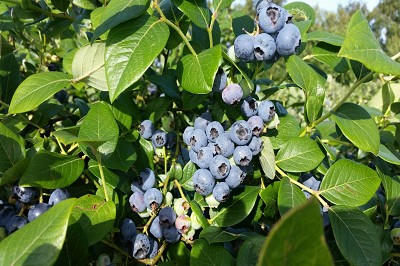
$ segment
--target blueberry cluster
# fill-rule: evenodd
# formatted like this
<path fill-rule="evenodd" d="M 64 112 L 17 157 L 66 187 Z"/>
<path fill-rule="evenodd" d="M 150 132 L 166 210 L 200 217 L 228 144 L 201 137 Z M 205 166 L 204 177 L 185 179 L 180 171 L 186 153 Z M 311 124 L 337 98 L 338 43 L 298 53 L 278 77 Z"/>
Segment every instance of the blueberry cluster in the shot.
<path fill-rule="evenodd" d="M 301 42 L 301 35 L 298 27 L 292 23 L 292 15 L 285 9 L 267 0 L 261 0 L 256 7 L 256 15 L 255 22 L 257 26 L 257 32 L 250 34 L 247 33 L 237 36 L 234 42 L 234 48 L 235 56 L 245 62 L 255 61 L 253 60 L 271 62 L 282 56 L 289 56 L 295 53 Z"/>
<path fill-rule="evenodd" d="M 41 215 L 54 205 L 61 201 L 71 197 L 66 189 L 57 189 L 52 192 L 47 203 L 38 202 L 39 196 L 40 194 L 38 188 L 14 186 L 12 190 L 12 194 L 10 198 L 10 203 L 5 203 L 0 200 L 0 228 L 4 228 L 8 235 L 21 228 Z"/>
<path fill-rule="evenodd" d="M 154 123 L 150 120 L 145 120 L 143 121 L 142 121 L 139 127 L 139 132 L 142 137 L 147 140 L 151 140 L 152 144 L 155 149 L 157 148 L 161 148 L 165 146 L 169 148 L 173 147 L 176 143 L 176 137 L 175 132 L 172 131 L 168 132 L 168 133 L 160 129 L 155 129 L 155 127 Z M 167 128 L 167 123 L 163 123 L 165 128 L 166 126 Z"/>

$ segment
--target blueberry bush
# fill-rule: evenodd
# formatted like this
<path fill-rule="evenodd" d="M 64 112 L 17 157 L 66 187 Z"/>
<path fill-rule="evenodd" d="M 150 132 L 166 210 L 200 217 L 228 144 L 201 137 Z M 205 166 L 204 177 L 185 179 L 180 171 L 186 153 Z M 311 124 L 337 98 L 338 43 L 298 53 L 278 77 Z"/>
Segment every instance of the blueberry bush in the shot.
<path fill-rule="evenodd" d="M 331 32 L 311 30 L 316 18 L 314 9 L 301 1 L 281 6 L 266 0 L 261 0 L 254 6 L 253 15 L 232 13 L 232 0 L 3 0 L 0 7 L 0 265 L 319 265 L 400 265 L 400 180 L 399 176 L 400 112 L 399 54 L 387 55 L 382 49 L 361 9 L 352 13 L 344 37 Z M 352 83 L 335 104 L 327 108 L 328 76 L 333 73 L 353 78 Z M 353 95 L 362 93 L 363 84 L 378 82 L 379 89 L 366 105 L 350 101 Z M 301 95 L 293 105 L 277 93 L 294 90 Z M 279 80 L 270 75 L 276 68 L 282 73 Z"/>

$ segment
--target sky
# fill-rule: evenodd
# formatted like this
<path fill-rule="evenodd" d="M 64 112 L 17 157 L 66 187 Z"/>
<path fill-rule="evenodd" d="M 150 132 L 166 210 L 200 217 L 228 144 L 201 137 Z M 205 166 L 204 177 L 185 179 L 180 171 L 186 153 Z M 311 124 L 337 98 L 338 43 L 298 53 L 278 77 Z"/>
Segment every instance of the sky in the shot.
<path fill-rule="evenodd" d="M 306 2 L 307 3 L 313 7 L 317 5 L 321 8 L 326 10 L 329 11 L 336 11 L 339 4 L 343 5 L 341 6 L 345 6 L 350 2 L 361 2 L 366 4 L 369 11 L 370 10 L 371 11 L 379 2 L 379 0 L 356 0 L 358 1 L 350 0 L 287 0 L 286 3 L 288 3 L 296 1 Z"/>

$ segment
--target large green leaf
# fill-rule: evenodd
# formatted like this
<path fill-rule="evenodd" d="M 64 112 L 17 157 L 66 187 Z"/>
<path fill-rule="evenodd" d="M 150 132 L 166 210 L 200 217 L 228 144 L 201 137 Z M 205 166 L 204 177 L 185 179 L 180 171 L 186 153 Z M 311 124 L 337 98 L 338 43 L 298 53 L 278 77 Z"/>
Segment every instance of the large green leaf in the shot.
<path fill-rule="evenodd" d="M 260 188 L 253 186 L 246 186 L 243 188 L 238 188 L 234 191 L 232 191 L 233 196 L 228 201 L 224 203 L 219 205 L 216 215 L 211 219 L 220 227 L 226 227 L 234 225 L 242 221 L 249 215 L 253 208 L 256 202 Z"/>
<path fill-rule="evenodd" d="M 7 184 L 13 184 L 17 182 L 21 177 L 23 174 L 29 163 L 30 159 L 26 158 L 23 159 L 19 161 L 6 171 L 4 173 L 1 177 L 0 182 L 0 186 Z"/>
<path fill-rule="evenodd" d="M 378 128 L 375 122 L 368 112 L 362 107 L 356 104 L 352 103 L 344 103 L 338 110 L 332 112 L 332 118 L 336 123 L 345 136 L 356 146 L 362 150 L 366 152 L 371 152 L 377 155 L 379 151 L 380 140 Z"/>
<path fill-rule="evenodd" d="M 95 244 L 106 236 L 113 228 L 116 215 L 116 209 L 114 204 L 112 201 L 106 202 L 101 197 L 94 195 L 89 195 L 89 194 L 79 198 L 76 202 L 71 214 L 83 230 L 85 234 L 88 241 L 89 246 Z"/>
<path fill-rule="evenodd" d="M 106 80 L 104 63 L 105 43 L 97 43 L 89 44 L 82 47 L 76 52 L 72 64 L 72 72 L 74 79 L 80 79 L 86 77 L 82 81 L 88 85 L 102 91 L 107 91 L 108 89 Z"/>
<path fill-rule="evenodd" d="M 279 130 L 275 129 L 270 129 L 268 130 L 266 135 L 269 137 L 274 149 L 279 149 L 283 147 L 287 142 L 288 140 L 292 138 L 296 138 L 300 135 L 301 129 L 299 123 L 295 117 L 289 114 L 288 115 L 281 117 L 279 117 L 280 122 L 279 126 Z"/>
<path fill-rule="evenodd" d="M 257 263 L 259 256 L 261 250 L 265 241 L 266 237 L 261 235 L 257 235 L 255 236 L 250 238 L 244 241 L 242 245 L 241 245 L 237 255 L 237 260 L 236 265 L 246 265 L 248 266 L 257 265 Z"/>
<path fill-rule="evenodd" d="M 380 143 L 378 157 L 379 157 L 388 162 L 393 164 L 400 165 L 400 159 L 388 149 L 385 145 L 381 144 Z"/>
<path fill-rule="evenodd" d="M 173 2 L 178 8 L 180 10 L 196 25 L 201 28 L 206 29 L 209 27 L 211 19 L 211 12 L 209 8 L 208 9 L 207 1 L 205 0 L 173 0 Z"/>
<path fill-rule="evenodd" d="M 377 72 L 387 74 L 400 75 L 400 63 L 397 63 L 385 54 L 371 29 L 369 23 L 365 18 L 360 10 L 357 10 L 352 16 L 347 29 L 346 37 L 338 56 L 349 58 L 360 62 L 369 69 Z"/>
<path fill-rule="evenodd" d="M 321 150 L 316 141 L 309 138 L 304 137 L 290 138 L 282 147 L 279 151 L 276 156 L 276 164 L 281 168 L 286 171 L 291 172 L 306 172 L 311 170 L 317 167 L 321 162 L 324 158 L 324 154 Z"/>
<path fill-rule="evenodd" d="M 333 69 L 335 71 L 339 73 L 344 73 L 348 71 L 349 69 L 349 65 L 348 61 L 344 58 L 341 58 L 337 56 L 337 52 L 338 53 L 340 48 L 336 46 L 321 42 L 314 46 L 312 50 L 312 54 L 311 57 L 327 65 Z"/>
<path fill-rule="evenodd" d="M 392 216 L 399 216 L 400 214 L 400 177 L 396 175 L 396 176 L 391 177 L 379 171 L 379 175 L 382 180 L 382 183 L 385 190 L 386 201 L 388 214 Z"/>
<path fill-rule="evenodd" d="M 329 216 L 336 242 L 336 243 L 345 259 L 352 265 L 381 265 L 381 249 L 380 238 L 377 229 L 371 221 L 362 211 L 357 208 L 350 208 L 346 206 L 332 206 L 329 210 Z"/>
<path fill-rule="evenodd" d="M 193 191 L 194 191 L 194 185 L 192 180 L 192 176 L 193 176 L 196 170 L 196 166 L 193 162 L 189 161 L 184 167 L 183 170 L 183 174 L 181 182 L 180 180 L 181 185 L 186 189 L 184 190 Z"/>
<path fill-rule="evenodd" d="M 94 0 L 72 0 L 72 3 L 75 5 L 84 9 L 93 10 L 96 8 L 96 1 Z"/>
<path fill-rule="evenodd" d="M 53 265 L 57 258 L 60 252 L 64 242 L 68 225 L 69 218 L 76 199 L 67 199 L 54 206 L 44 213 L 39 217 L 0 242 L 0 265 Z"/>
<path fill-rule="evenodd" d="M 189 54 L 183 57 L 178 65 L 177 72 L 178 79 L 182 88 L 185 90 L 195 94 L 205 94 L 211 92 L 215 76 L 218 70 L 221 58 L 221 46 L 217 45 L 212 48 L 205 50 L 197 55 Z"/>
<path fill-rule="evenodd" d="M 165 46 L 169 36 L 169 28 L 165 23 L 153 16 L 144 15 L 132 21 L 128 21 L 117 26 L 110 30 L 107 40 L 106 45 L 105 63 L 107 82 L 111 101 L 114 101 L 119 95 L 142 77 L 144 73 Z"/>
<path fill-rule="evenodd" d="M 0 175 L 6 171 L 14 165 L 19 161 L 25 157 L 25 144 L 23 139 L 2 123 L 0 123 Z"/>
<path fill-rule="evenodd" d="M 306 198 L 305 195 L 300 188 L 290 182 L 289 178 L 285 177 L 281 180 L 280 184 L 280 188 L 279 189 L 277 202 L 279 211 L 282 217 L 282 215 L 283 215 L 292 208 L 298 206 L 299 206 L 306 202 Z"/>
<path fill-rule="evenodd" d="M 14 94 L 10 104 L 9 111 L 11 114 L 27 112 L 37 107 L 42 103 L 48 99 L 49 99 L 56 93 L 65 87 L 70 83 L 70 79 L 68 75 L 64 73 L 58 72 L 45 72 L 36 74 L 30 76 L 21 83 L 18 87 Z"/>
<path fill-rule="evenodd" d="M 73 183 L 80 175 L 84 168 L 84 161 L 80 158 L 75 156 L 63 155 L 58 153 L 45 151 L 41 151 L 34 155 L 19 182 L 20 185 L 24 186 L 41 187 L 41 188 L 54 189 L 62 187 L 66 187 Z"/>
<path fill-rule="evenodd" d="M 320 190 L 320 194 L 332 203 L 350 206 L 360 206 L 368 202 L 375 193 L 379 186 L 381 181 L 376 172 L 367 166 L 361 164 L 347 159 L 341 159 L 334 163 L 329 169 L 321 183 Z"/>
<path fill-rule="evenodd" d="M 93 42 L 97 38 L 108 30 L 120 24 L 121 23 L 141 15 L 146 11 L 149 5 L 149 0 L 119 0 L 117 1 L 112 1 L 107 5 L 102 14 L 102 22 L 95 30 L 92 37 Z"/>
<path fill-rule="evenodd" d="M 271 219 L 275 218 L 275 217 L 278 212 L 278 207 L 277 203 L 278 201 L 278 197 L 280 186 L 280 180 L 269 185 L 264 189 L 260 192 L 260 196 L 266 206 L 264 210 L 264 216 L 269 219 Z"/>
<path fill-rule="evenodd" d="M 220 243 L 229 242 L 234 240 L 240 237 L 240 234 L 232 233 L 225 230 L 219 227 L 215 226 L 207 226 L 209 227 L 203 229 L 198 237 L 206 239 L 208 243 L 212 244 L 215 243 Z"/>
<path fill-rule="evenodd" d="M 232 4 L 233 0 L 213 0 L 213 4 L 214 12 L 218 12 L 223 9 L 228 7 Z"/>
<path fill-rule="evenodd" d="M 317 200 L 313 199 L 304 204 L 291 210 L 284 215 L 281 220 L 276 223 L 269 234 L 260 253 L 258 265 L 278 265 L 282 266 L 303 265 L 313 265 L 317 266 L 334 265 L 327 245 L 325 241 L 322 220 L 320 211 L 320 207 Z"/>
<path fill-rule="evenodd" d="M 214 266 L 232 266 L 236 264 L 231 254 L 222 246 L 218 244 L 209 244 L 206 240 L 202 239 L 197 239 L 194 243 L 191 251 L 190 258 L 190 265 L 195 266 L 207 265 Z"/>
<path fill-rule="evenodd" d="M 300 17 L 303 20 L 307 20 L 311 21 L 311 25 L 314 24 L 316 17 L 314 9 L 308 4 L 300 1 L 296 1 L 287 4 L 283 7 L 287 10 L 293 15 Z"/>
<path fill-rule="evenodd" d="M 260 159 L 260 163 L 265 174 L 269 179 L 274 179 L 275 175 L 275 156 L 272 144 L 270 138 L 263 136 L 261 138 L 263 142 L 263 150 L 262 148 L 261 154 L 259 158 Z"/>
<path fill-rule="evenodd" d="M 316 41 L 323 42 L 336 46 L 340 46 L 342 45 L 344 41 L 344 37 L 329 32 L 319 31 L 313 31 L 307 34 L 307 40 L 310 41 Z"/>
<path fill-rule="evenodd" d="M 15 91 L 19 85 L 21 81 L 21 77 L 19 69 L 19 65 L 13 53 L 7 55 L 0 58 L 0 99 L 5 102 L 9 103 Z M 3 36 L 0 39 L 0 52 L 1 52 L 5 44 L 1 43 L 3 40 Z"/>

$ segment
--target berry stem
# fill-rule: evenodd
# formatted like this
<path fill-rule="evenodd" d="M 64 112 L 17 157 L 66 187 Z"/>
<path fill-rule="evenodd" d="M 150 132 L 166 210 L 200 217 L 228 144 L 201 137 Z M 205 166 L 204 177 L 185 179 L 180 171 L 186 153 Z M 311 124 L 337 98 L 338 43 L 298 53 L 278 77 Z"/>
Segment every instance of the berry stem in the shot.
<path fill-rule="evenodd" d="M 105 178 L 104 174 L 101 160 L 101 156 L 99 152 L 96 149 L 94 152 L 97 160 L 100 174 L 102 182 L 101 186 L 102 186 L 104 190 L 105 198 L 106 202 L 109 202 L 109 199 L 108 194 L 106 189 L 106 185 Z"/>
<path fill-rule="evenodd" d="M 181 197 L 182 198 L 187 202 L 189 202 L 186 197 L 182 189 L 182 187 L 180 183 L 179 184 L 178 180 L 175 179 L 174 182 L 178 189 L 180 193 Z"/>

